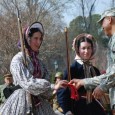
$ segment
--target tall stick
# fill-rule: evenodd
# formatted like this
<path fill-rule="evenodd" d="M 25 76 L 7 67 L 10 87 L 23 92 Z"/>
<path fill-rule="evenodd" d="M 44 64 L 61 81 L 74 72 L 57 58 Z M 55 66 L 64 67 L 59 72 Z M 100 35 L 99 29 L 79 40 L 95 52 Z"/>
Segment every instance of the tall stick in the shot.
<path fill-rule="evenodd" d="M 69 53 L 70 55 L 69 51 L 69 47 L 68 38 L 68 33 L 67 28 L 66 26 L 64 30 L 65 34 L 66 44 L 66 51 L 67 61 L 67 65 L 68 77 L 68 81 L 72 80 L 71 79 L 70 68 L 70 57 Z"/>
<path fill-rule="evenodd" d="M 21 21 L 19 15 L 19 9 L 17 7 L 17 13 L 18 23 L 18 27 L 20 39 L 21 45 L 21 50 L 23 54 L 23 60 L 26 67 L 27 65 L 26 58 L 25 45 L 25 44 L 22 32 L 22 28 Z"/>
<path fill-rule="evenodd" d="M 18 23 L 18 27 L 20 39 L 21 45 L 21 49 L 23 56 L 23 61 L 25 66 L 27 67 L 27 63 L 26 56 L 25 47 L 24 36 L 22 32 L 22 29 L 21 20 L 19 16 L 19 10 L 17 6 L 16 5 L 17 11 L 17 15 Z M 35 112 L 33 106 L 34 105 L 32 99 L 32 95 L 28 93 L 29 98 L 28 102 L 29 101 L 30 106 L 30 110 L 28 111 L 27 111 L 26 115 L 35 115 Z"/>
<path fill-rule="evenodd" d="M 70 55 L 69 51 L 69 47 L 68 36 L 68 32 L 67 27 L 65 27 L 64 31 L 65 33 L 66 45 L 66 49 L 67 63 L 67 69 L 68 75 L 67 73 L 68 77 L 68 81 L 72 80 L 71 79 L 70 68 L 70 57 L 69 53 Z M 74 103 L 75 103 L 73 99 L 71 102 L 72 112 L 76 111 L 75 110 Z"/>

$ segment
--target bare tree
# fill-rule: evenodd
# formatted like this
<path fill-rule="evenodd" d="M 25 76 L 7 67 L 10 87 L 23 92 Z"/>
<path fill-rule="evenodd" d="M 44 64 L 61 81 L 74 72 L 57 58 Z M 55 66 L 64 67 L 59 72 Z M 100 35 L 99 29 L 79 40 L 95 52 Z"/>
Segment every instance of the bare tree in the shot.
<path fill-rule="evenodd" d="M 92 13 L 94 12 L 95 4 L 97 0 L 94 0 L 90 1 L 90 2 L 89 4 L 89 0 L 77 0 L 77 2 L 74 2 L 75 5 L 78 4 L 80 9 L 81 9 L 82 14 L 83 18 L 83 24 L 86 32 L 89 33 L 90 33 L 92 25 Z M 89 21 L 87 21 L 87 17 L 89 17 Z M 78 10 L 78 7 L 77 8 Z"/>
<path fill-rule="evenodd" d="M 115 5 L 115 0 L 111 0 L 111 7 L 114 7 Z"/>
<path fill-rule="evenodd" d="M 59 61 L 63 68 L 64 64 L 64 54 L 62 54 L 62 51 L 64 47 L 63 43 L 64 39 L 63 38 L 63 34 L 62 29 L 64 28 L 64 24 L 62 21 L 63 15 L 62 17 L 63 8 L 65 8 L 67 4 L 71 2 L 71 0 L 67 0 L 63 2 L 64 1 L 58 0 L 19 0 L 2 0 L 4 1 L 0 2 L 1 8 L 3 12 L 1 13 L 0 18 L 0 42 L 0 62 L 4 62 L 2 63 L 0 63 L 0 70 L 3 75 L 6 71 L 6 70 L 9 71 L 9 68 L 10 62 L 13 56 L 19 51 L 17 47 L 17 43 L 19 38 L 18 32 L 17 21 L 17 17 L 16 4 L 20 12 L 23 27 L 26 25 L 28 25 L 35 21 L 39 21 L 43 23 L 45 31 L 45 35 L 43 43 L 43 45 L 40 50 L 41 58 L 44 59 L 50 69 L 53 69 L 52 65 L 53 61 L 62 59 L 63 60 Z"/>

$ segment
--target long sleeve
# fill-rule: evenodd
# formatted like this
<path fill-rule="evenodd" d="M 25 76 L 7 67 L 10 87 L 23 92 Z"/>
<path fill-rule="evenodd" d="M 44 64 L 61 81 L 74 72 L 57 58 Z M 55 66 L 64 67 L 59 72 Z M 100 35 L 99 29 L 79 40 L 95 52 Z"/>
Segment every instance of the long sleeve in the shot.
<path fill-rule="evenodd" d="M 105 76 L 100 75 L 100 73 L 98 69 L 94 67 L 93 68 L 95 71 L 95 75 L 92 75 L 92 77 L 86 78 L 83 79 L 85 83 L 84 87 L 85 87 L 86 90 L 92 90 L 93 89 L 101 83 L 105 78 Z M 99 77 L 97 77 L 98 75 Z M 94 76 L 94 77 L 93 78 L 93 76 Z M 100 77 L 100 76 L 101 76 L 102 77 Z"/>
<path fill-rule="evenodd" d="M 114 85 L 115 87 L 115 63 L 111 68 L 111 70 L 109 71 L 106 72 L 108 73 L 98 76 L 96 76 L 92 78 L 88 78 L 84 79 L 85 85 L 85 87 L 92 87 L 93 88 L 99 85 L 100 89 L 101 89 L 106 92 L 110 89 L 109 88 L 113 87 Z"/>
<path fill-rule="evenodd" d="M 47 80 L 43 79 L 39 79 L 35 78 L 34 77 L 30 72 L 27 67 L 23 64 L 23 61 L 21 56 L 15 56 L 12 61 L 10 67 L 11 72 L 13 76 L 15 83 L 16 81 L 18 85 L 19 84 L 23 89 L 31 94 L 36 95 L 43 94 L 41 93 L 47 92 L 51 89 L 50 84 Z"/>
<path fill-rule="evenodd" d="M 115 63 L 111 68 L 110 73 L 109 71 L 106 75 L 105 73 L 106 78 L 104 82 L 100 82 L 102 83 L 98 86 L 104 91 L 108 91 L 110 88 L 115 87 Z"/>
<path fill-rule="evenodd" d="M 57 95 L 57 99 L 60 106 L 63 110 L 64 114 L 69 111 L 71 111 L 71 105 L 70 92 L 68 88 L 64 89 L 62 89 L 58 90 Z M 67 71 L 65 71 L 64 74 L 64 78 L 62 79 L 67 80 Z"/>

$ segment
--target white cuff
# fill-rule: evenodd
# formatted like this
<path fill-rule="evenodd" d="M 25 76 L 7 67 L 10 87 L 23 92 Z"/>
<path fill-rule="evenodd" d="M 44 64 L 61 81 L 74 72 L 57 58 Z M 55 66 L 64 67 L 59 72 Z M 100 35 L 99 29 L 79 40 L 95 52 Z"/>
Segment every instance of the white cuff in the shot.
<path fill-rule="evenodd" d="M 65 115 L 69 115 L 73 113 L 70 111 L 68 111 L 68 113 L 67 111 Z"/>

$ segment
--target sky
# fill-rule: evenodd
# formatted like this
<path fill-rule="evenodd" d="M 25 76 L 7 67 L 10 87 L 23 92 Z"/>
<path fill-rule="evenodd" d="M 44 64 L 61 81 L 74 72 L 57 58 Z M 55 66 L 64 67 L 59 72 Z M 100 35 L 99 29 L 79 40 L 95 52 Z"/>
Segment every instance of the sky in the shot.
<path fill-rule="evenodd" d="M 69 6 L 71 7 L 67 9 L 63 15 L 65 17 L 63 19 L 64 21 L 67 25 L 68 26 L 71 21 L 76 17 L 80 15 L 81 11 L 80 13 L 80 8 L 79 10 L 77 5 L 77 10 L 74 4 L 73 6 Z M 93 13 L 98 14 L 102 14 L 104 10 L 109 9 L 111 6 L 111 1 L 113 0 L 97 0 L 95 4 L 95 12 Z M 94 0 L 90 0 L 88 1 L 92 1 Z"/>
<path fill-rule="evenodd" d="M 81 14 L 80 9 L 78 3 L 75 4 L 70 6 L 66 9 L 65 8 L 65 13 L 63 13 L 64 19 L 63 17 L 63 21 L 65 22 L 66 25 L 67 23 L 67 27 L 71 21 L 75 18 Z M 96 0 L 95 7 L 95 12 L 93 13 L 102 14 L 103 11 L 110 8 L 111 6 L 111 1 L 113 0 Z M 95 0 L 85 0 L 91 2 Z M 0 4 L 2 1 L 4 0 L 0 0 Z M 81 1 L 79 0 L 73 0 L 76 1 Z"/>

